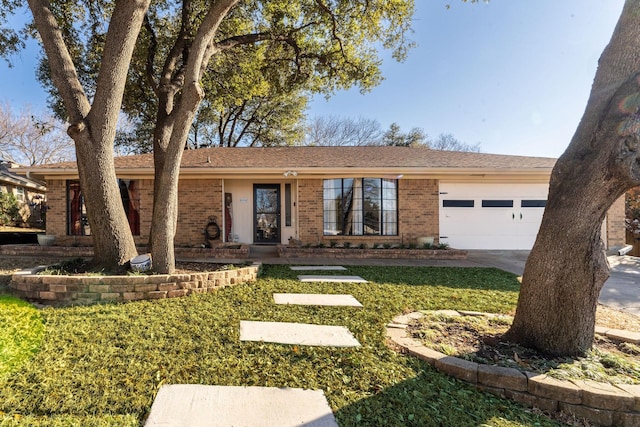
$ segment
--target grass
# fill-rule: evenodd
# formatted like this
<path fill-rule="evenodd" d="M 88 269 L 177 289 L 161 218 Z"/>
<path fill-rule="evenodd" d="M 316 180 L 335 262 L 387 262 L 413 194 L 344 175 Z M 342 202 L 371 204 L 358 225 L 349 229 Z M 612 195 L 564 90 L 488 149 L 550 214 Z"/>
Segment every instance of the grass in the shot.
<path fill-rule="evenodd" d="M 358 274 L 372 282 L 365 284 L 301 283 L 287 266 L 267 266 L 257 283 L 226 288 L 214 293 L 161 301 L 41 310 L 45 330 L 38 352 L 0 381 L 0 426 L 137 426 L 142 424 L 160 385 L 174 383 L 290 387 L 324 390 L 340 426 L 557 426 L 549 419 L 535 415 L 516 404 L 478 391 L 472 387 L 439 373 L 424 362 L 395 353 L 384 344 L 384 325 L 398 313 L 421 309 L 462 309 L 504 313 L 514 311 L 519 286 L 514 275 L 493 269 L 377 267 L 349 267 L 349 274 Z M 360 348 L 327 348 L 239 342 L 239 320 L 266 320 L 347 326 L 362 344 Z M 364 308 L 275 305 L 271 295 L 276 292 L 311 293 L 350 293 L 363 303 Z"/>
<path fill-rule="evenodd" d="M 31 305 L 19 299 L 4 295 L 0 295 L 0 378 L 5 377 L 22 365 L 25 361 L 29 360 L 38 349 L 43 338 L 44 326 L 39 312 Z"/>

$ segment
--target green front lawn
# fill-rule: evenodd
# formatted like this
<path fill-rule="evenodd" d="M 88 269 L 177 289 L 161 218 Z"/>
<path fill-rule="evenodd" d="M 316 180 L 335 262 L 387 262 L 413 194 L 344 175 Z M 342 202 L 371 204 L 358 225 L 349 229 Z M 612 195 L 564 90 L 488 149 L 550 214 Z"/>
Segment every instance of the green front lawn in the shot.
<path fill-rule="evenodd" d="M 42 319 L 38 310 L 28 303 L 13 297 L 0 294 L 0 378 L 5 377 L 18 368 L 25 362 L 29 360 L 40 347 L 44 330 Z"/>
<path fill-rule="evenodd" d="M 372 282 L 367 284 L 336 284 L 300 283 L 288 266 L 267 266 L 257 283 L 226 288 L 215 293 L 162 301 L 43 310 L 44 334 L 38 353 L 0 380 L 0 425 L 109 426 L 137 426 L 144 421 L 160 385 L 175 383 L 291 387 L 324 390 L 341 426 L 524 426 L 557 425 L 511 402 L 486 394 L 437 372 L 426 363 L 396 353 L 384 345 L 384 326 L 396 314 L 417 309 L 463 309 L 505 313 L 514 311 L 519 283 L 514 275 L 493 269 L 378 267 L 350 267 L 348 274 L 360 275 Z M 239 320 L 285 321 L 347 326 L 362 344 L 361 349 L 327 348 L 239 342 Z M 312 293 L 350 293 L 363 303 L 365 308 L 280 306 L 273 303 L 273 292 Z"/>

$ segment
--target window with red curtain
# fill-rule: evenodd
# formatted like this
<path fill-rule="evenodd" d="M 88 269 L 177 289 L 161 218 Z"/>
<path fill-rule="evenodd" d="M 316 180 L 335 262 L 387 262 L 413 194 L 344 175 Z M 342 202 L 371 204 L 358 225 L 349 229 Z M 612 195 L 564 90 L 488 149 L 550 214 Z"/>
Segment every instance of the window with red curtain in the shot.
<path fill-rule="evenodd" d="M 88 222 L 86 208 L 80 187 L 79 181 L 67 181 L 68 221 L 68 235 L 90 235 L 91 231 Z M 140 216 L 139 212 L 140 206 L 140 199 L 139 184 L 137 180 L 123 180 L 119 179 L 118 184 L 124 209 L 133 235 L 140 235 Z"/>

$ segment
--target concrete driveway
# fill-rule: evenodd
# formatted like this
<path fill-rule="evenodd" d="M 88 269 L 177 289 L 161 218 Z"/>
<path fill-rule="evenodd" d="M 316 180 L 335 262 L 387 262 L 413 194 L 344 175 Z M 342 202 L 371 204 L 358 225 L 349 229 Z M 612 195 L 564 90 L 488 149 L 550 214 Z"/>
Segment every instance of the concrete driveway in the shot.
<path fill-rule="evenodd" d="M 599 300 L 601 304 L 640 316 L 640 258 L 627 256 L 612 255 L 608 257 L 611 268 L 610 276 L 602 289 Z M 529 251 L 509 251 L 469 250 L 467 260 L 479 266 L 487 266 L 494 267 L 520 275 L 523 273 Z"/>

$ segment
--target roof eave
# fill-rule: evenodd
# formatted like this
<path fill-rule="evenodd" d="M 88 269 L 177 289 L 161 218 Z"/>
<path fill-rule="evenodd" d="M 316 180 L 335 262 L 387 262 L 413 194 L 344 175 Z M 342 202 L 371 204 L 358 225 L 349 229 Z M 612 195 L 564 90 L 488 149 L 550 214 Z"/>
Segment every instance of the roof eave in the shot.
<path fill-rule="evenodd" d="M 531 176 L 548 177 L 551 173 L 552 167 L 526 168 L 469 168 L 447 167 L 388 167 L 382 168 L 338 167 L 324 168 L 320 167 L 286 168 L 251 168 L 247 167 L 227 168 L 182 167 L 179 174 L 184 178 L 203 177 L 207 176 L 220 178 L 229 177 L 285 177 L 285 172 L 296 172 L 287 178 L 315 178 L 325 176 L 359 177 L 366 176 L 415 177 L 425 177 L 438 178 L 450 176 L 474 176 L 478 177 L 489 176 Z M 57 169 L 33 168 L 29 170 L 30 176 L 46 178 L 78 176 L 77 169 L 73 168 Z M 118 168 L 118 176 L 144 177 L 153 178 L 153 168 Z"/>

